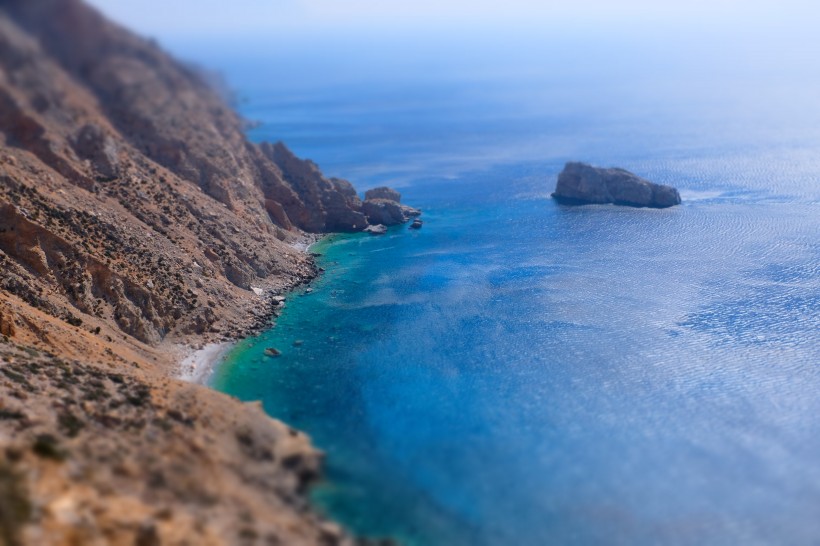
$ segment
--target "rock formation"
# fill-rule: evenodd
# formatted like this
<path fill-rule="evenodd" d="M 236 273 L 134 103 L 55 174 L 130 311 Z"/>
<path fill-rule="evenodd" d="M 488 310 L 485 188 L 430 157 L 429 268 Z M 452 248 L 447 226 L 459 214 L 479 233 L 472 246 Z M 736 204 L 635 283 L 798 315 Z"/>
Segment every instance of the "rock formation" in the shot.
<path fill-rule="evenodd" d="M 295 192 L 302 206 L 295 213 L 292 209 L 289 215 L 299 228 L 312 232 L 345 231 L 361 231 L 368 225 L 367 219 L 361 211 L 362 203 L 350 182 L 336 178 L 326 178 L 313 161 L 298 159 L 282 142 L 274 144 L 264 143 L 260 146 L 262 152 L 279 170 L 281 176 Z"/>
<path fill-rule="evenodd" d="M 394 189 L 382 186 L 370 189 L 365 192 L 365 200 L 378 199 L 384 199 L 401 203 L 401 194 Z"/>
<path fill-rule="evenodd" d="M 665 208 L 680 204 L 681 200 L 678 191 L 671 186 L 655 184 L 622 169 L 614 168 L 604 169 L 577 162 L 569 162 L 559 175 L 555 192 L 551 195 L 561 203 L 573 205 L 613 203 L 619 205 L 639 207 Z"/>
<path fill-rule="evenodd" d="M 381 224 L 387 226 L 408 222 L 411 218 L 421 215 L 421 211 L 400 203 L 401 199 L 401 194 L 397 191 L 391 188 L 385 187 L 378 187 L 366 191 L 365 196 L 365 200 L 362 206 L 362 210 L 371 224 Z"/>

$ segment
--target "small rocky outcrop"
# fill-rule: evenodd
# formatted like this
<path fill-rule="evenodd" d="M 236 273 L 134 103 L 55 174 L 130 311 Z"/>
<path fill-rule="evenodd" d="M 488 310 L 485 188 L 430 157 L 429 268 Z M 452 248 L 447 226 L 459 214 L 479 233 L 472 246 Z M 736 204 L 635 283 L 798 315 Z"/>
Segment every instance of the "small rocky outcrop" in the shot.
<path fill-rule="evenodd" d="M 555 191 L 551 196 L 562 204 L 574 205 L 611 203 L 618 205 L 638 207 L 667 208 L 681 203 L 680 195 L 674 187 L 652 183 L 628 171 L 618 168 L 599 168 L 578 162 L 569 162 L 559 175 Z"/>
<path fill-rule="evenodd" d="M 16 329 L 13 312 L 10 310 L 0 306 L 0 336 L 15 337 Z"/>
<path fill-rule="evenodd" d="M 365 200 L 362 205 L 362 210 L 367 217 L 369 223 L 374 225 L 381 224 L 387 226 L 405 223 L 412 218 L 420 215 L 421 211 L 405 205 L 401 205 L 401 194 L 397 191 L 391 188 L 383 186 L 367 190 L 365 194 Z"/>
<path fill-rule="evenodd" d="M 394 225 L 406 222 L 407 218 L 404 214 L 401 205 L 393 201 L 382 199 L 370 199 L 363 202 L 363 210 L 367 217 L 370 224 Z"/>
<path fill-rule="evenodd" d="M 370 189 L 365 192 L 365 200 L 378 199 L 384 199 L 401 203 L 401 194 L 397 191 L 388 187 L 383 186 Z"/>
<path fill-rule="evenodd" d="M 410 226 L 410 229 L 419 229 L 423 226 L 423 222 L 421 219 L 417 218 L 416 219 L 415 218 Z"/>
<path fill-rule="evenodd" d="M 364 231 L 373 235 L 383 235 L 387 233 L 387 226 L 380 224 L 375 225 L 371 225 L 364 229 Z"/>

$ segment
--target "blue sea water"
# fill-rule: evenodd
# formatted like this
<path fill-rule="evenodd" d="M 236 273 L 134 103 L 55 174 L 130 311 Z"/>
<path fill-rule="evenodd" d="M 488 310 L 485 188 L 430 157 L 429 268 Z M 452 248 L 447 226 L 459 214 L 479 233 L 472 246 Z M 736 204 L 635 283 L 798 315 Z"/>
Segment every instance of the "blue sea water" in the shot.
<path fill-rule="evenodd" d="M 242 95 L 241 111 L 262 124 L 250 132 L 253 139 L 283 140 L 330 175 L 348 177 L 361 188 L 387 183 L 399 186 L 406 202 L 425 210 L 422 230 L 394 227 L 383 237 L 357 234 L 331 236 L 314 247 L 325 272 L 308 292 L 293 293 L 274 329 L 238 344 L 211 380 L 214 387 L 244 399 L 261 400 L 269 413 L 307 431 L 327 454 L 327 481 L 314 490 L 316 505 L 360 534 L 397 537 L 403 544 L 424 546 L 582 544 L 813 544 L 820 540 L 820 248 L 820 78 L 801 67 L 801 57 L 745 60 L 692 51 L 686 55 L 606 45 L 553 57 L 526 56 L 514 67 L 504 56 L 434 57 L 395 69 L 396 60 L 366 50 L 306 49 L 294 59 L 293 49 L 211 57 Z M 608 206 L 562 207 L 549 198 L 557 174 L 568 159 L 624 167 L 654 181 L 678 186 L 685 201 L 679 208 L 652 210 Z M 283 351 L 278 359 L 264 356 L 266 346 Z"/>

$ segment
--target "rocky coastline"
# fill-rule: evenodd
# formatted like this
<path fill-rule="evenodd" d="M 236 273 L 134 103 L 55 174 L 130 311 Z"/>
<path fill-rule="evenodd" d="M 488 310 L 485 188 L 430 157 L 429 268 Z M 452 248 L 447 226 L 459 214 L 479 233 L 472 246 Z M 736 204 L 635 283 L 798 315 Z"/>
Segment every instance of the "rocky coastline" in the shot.
<path fill-rule="evenodd" d="M 306 242 L 296 245 L 304 247 L 304 253 L 310 257 L 310 269 L 290 286 L 278 290 L 262 291 L 258 305 L 252 309 L 250 320 L 245 323 L 235 325 L 232 329 L 220 332 L 214 337 L 201 336 L 184 345 L 179 346 L 179 354 L 176 358 L 177 365 L 171 376 L 185 381 L 205 385 L 223 357 L 236 342 L 259 334 L 275 325 L 275 320 L 283 310 L 287 294 L 311 283 L 320 275 L 321 271 L 313 261 L 314 255 L 309 249 L 320 239 L 316 237 L 307 237 Z"/>
<path fill-rule="evenodd" d="M 282 143 L 251 143 L 245 136 L 246 124 L 200 74 L 171 58 L 156 45 L 111 22 L 81 0 L 7 0 L 0 5 L 0 541 L 5 544 L 220 545 L 248 544 L 337 545 L 367 544 L 311 511 L 305 492 L 321 475 L 321 455 L 304 435 L 265 415 L 258 405 L 247 404 L 194 383 L 179 380 L 181 362 L 196 350 L 228 343 L 267 328 L 279 310 L 283 294 L 314 279 L 319 272 L 306 247 L 324 232 L 362 231 L 370 225 L 406 222 L 419 213 L 388 192 L 360 199 L 350 182 L 325 176 L 313 162 L 298 158 Z"/>

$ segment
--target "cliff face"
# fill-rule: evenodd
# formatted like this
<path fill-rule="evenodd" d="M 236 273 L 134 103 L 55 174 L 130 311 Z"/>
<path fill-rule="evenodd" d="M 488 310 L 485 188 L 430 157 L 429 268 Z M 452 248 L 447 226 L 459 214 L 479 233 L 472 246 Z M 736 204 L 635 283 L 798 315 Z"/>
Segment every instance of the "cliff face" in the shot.
<path fill-rule="evenodd" d="M 349 182 L 325 177 L 314 164 L 297 159 L 283 144 L 258 146 L 245 139 L 242 120 L 193 72 L 174 61 L 155 46 L 108 21 L 79 0 L 1 0 L 0 5 L 0 445 L 0 544 L 348 544 L 340 529 L 321 521 L 306 508 L 303 488 L 317 475 L 319 458 L 303 436 L 226 396 L 167 378 L 178 359 L 174 344 L 237 336 L 264 320 L 269 298 L 315 275 L 311 259 L 296 248 L 308 232 L 362 229 L 368 225 L 359 199 Z"/>
<path fill-rule="evenodd" d="M 124 334 L 136 342 L 153 346 L 170 336 L 231 331 L 248 323 L 249 309 L 260 304 L 250 286 L 281 290 L 311 275 L 309 261 L 291 245 L 302 230 L 312 232 L 360 230 L 368 225 L 353 187 L 345 181 L 325 178 L 312 163 L 299 160 L 282 144 L 257 146 L 244 138 L 242 120 L 194 73 L 179 64 L 150 43 L 109 22 L 78 0 L 7 0 L 0 5 L 0 260 L 3 264 L 0 287 L 24 303 L 87 333 L 100 327 L 104 337 Z"/>
<path fill-rule="evenodd" d="M 176 176 L 195 185 L 249 222 L 258 222 L 265 217 L 265 198 L 281 204 L 288 218 L 273 218 L 273 222 L 287 228 L 291 225 L 310 231 L 322 231 L 323 226 L 304 221 L 316 210 L 312 203 L 303 201 L 304 189 L 290 187 L 279 170 L 259 148 L 245 139 L 242 121 L 197 74 L 180 65 L 152 44 L 109 22 L 77 0 L 9 0 L 7 12 L 24 31 L 37 40 L 43 53 L 56 62 L 69 79 L 81 84 L 93 97 L 102 114 L 121 138 L 143 156 L 173 172 Z M 84 159 L 92 159 L 97 175 L 107 178 L 113 175 L 103 159 L 113 143 L 98 139 L 90 146 L 84 145 L 80 134 L 74 134 L 74 151 Z M 71 128 L 80 133 L 82 125 L 74 121 Z M 95 133 L 91 128 L 84 135 Z"/>
<path fill-rule="evenodd" d="M 352 185 L 346 180 L 325 177 L 313 162 L 297 158 L 282 142 L 274 144 L 264 143 L 259 147 L 263 154 L 279 168 L 283 177 L 298 196 L 299 200 L 306 205 L 298 218 L 300 227 L 312 232 L 335 231 L 362 231 L 368 224 L 367 219 L 361 211 L 362 203 Z"/>

